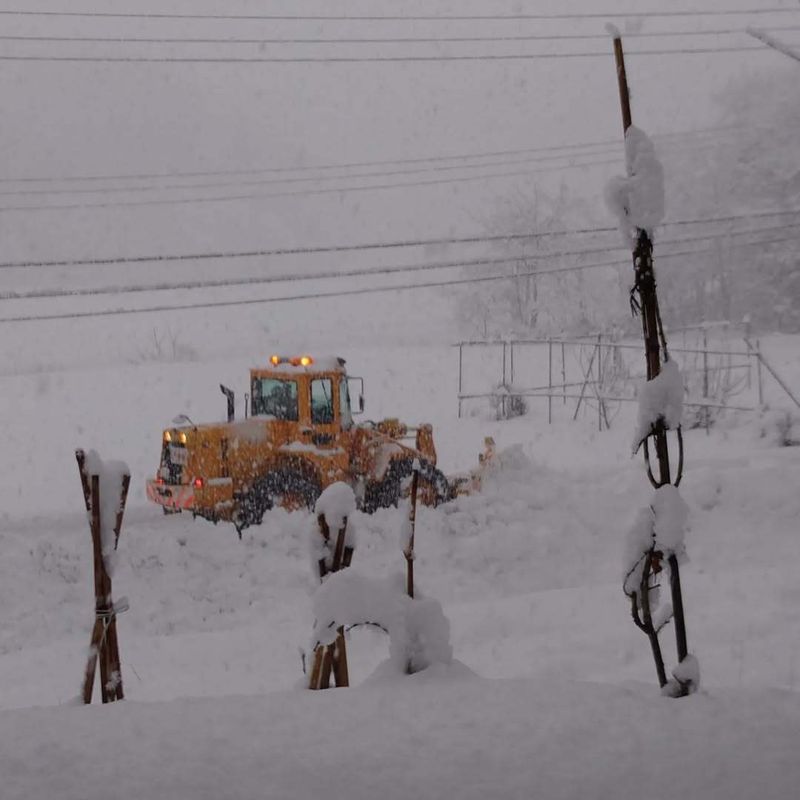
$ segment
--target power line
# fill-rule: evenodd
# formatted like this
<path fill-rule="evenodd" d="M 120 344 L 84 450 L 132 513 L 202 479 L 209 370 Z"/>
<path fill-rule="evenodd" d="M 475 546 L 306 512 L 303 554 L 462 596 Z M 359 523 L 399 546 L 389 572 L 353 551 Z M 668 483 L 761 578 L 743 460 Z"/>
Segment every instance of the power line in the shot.
<path fill-rule="evenodd" d="M 277 192 L 266 192 L 204 197 L 156 198 L 141 200 L 119 200 L 96 202 L 53 203 L 38 205 L 24 205 L 0 206 L 0 213 L 9 212 L 67 210 L 194 204 L 236 202 L 248 200 L 268 199 L 382 190 L 402 188 L 415 188 L 488 179 L 517 178 L 569 169 L 614 165 L 618 163 L 617 157 L 610 159 L 545 167 L 537 169 L 433 179 L 362 185 L 346 185 L 315 189 L 305 189 Z M 360 176 L 354 175 L 346 179 L 358 180 Z M 188 185 L 186 189 L 194 188 Z"/>
<path fill-rule="evenodd" d="M 567 59 L 608 58 L 610 52 L 604 51 L 562 53 L 441 55 L 362 56 L 276 57 L 192 57 L 152 56 L 63 56 L 41 55 L 0 55 L 0 61 L 19 62 L 93 63 L 129 63 L 212 64 L 301 63 L 399 63 L 507 61 L 554 60 Z M 765 53 L 764 48 L 756 46 L 730 46 L 732 47 L 628 50 L 625 56 L 658 56 L 752 52 Z"/>
<path fill-rule="evenodd" d="M 558 20 L 624 18 L 643 18 L 706 17 L 764 15 L 798 13 L 797 9 L 780 7 L 759 9 L 723 9 L 708 11 L 690 10 L 631 12 L 610 11 L 606 12 L 546 14 L 536 13 L 449 15 L 451 14 L 425 15 L 344 15 L 228 14 L 157 12 L 107 12 L 85 11 L 19 10 L 1 10 L 0 15 L 8 16 L 62 17 L 142 19 L 189 19 L 230 21 L 234 20 L 331 21 L 351 22 L 356 21 L 439 21 L 460 20 L 464 21 L 515 20 Z"/>
<path fill-rule="evenodd" d="M 119 36 L 0 35 L 0 41 L 71 43 L 148 44 L 221 44 L 225 45 L 302 44 L 328 44 L 449 43 L 542 41 L 605 40 L 609 38 L 607 33 L 571 34 L 550 33 L 546 34 L 531 34 L 476 36 L 417 36 L 395 37 L 353 37 L 277 38 L 261 37 L 251 38 L 229 37 L 161 37 Z M 729 28 L 683 31 L 649 31 L 624 34 L 626 39 L 728 35 L 738 35 L 747 33 L 746 28 Z M 761 27 L 761 30 L 799 30 L 800 26 Z"/>
<path fill-rule="evenodd" d="M 457 183 L 486 179 L 515 178 L 574 168 L 610 165 L 619 163 L 618 157 L 589 163 L 569 165 L 559 165 L 537 169 L 433 179 L 410 182 L 344 186 L 315 189 L 306 189 L 278 192 L 256 193 L 208 197 L 171 198 L 139 200 L 124 200 L 97 202 L 6 206 L 0 207 L 0 213 L 9 212 L 65 210 L 192 204 L 241 201 L 247 200 L 333 194 L 403 188 L 410 188 Z M 352 176 L 356 181 L 359 176 Z"/>
<path fill-rule="evenodd" d="M 34 183 L 75 181 L 79 182 L 204 177 L 228 175 L 243 175 L 336 170 L 363 168 L 386 165 L 434 163 L 455 160 L 513 156 L 531 153 L 545 153 L 566 150 L 571 151 L 599 147 L 619 146 L 619 139 L 601 141 L 494 151 L 479 153 L 468 153 L 411 158 L 390 159 L 290 167 L 272 167 L 235 170 L 217 170 L 170 172 L 135 173 L 77 176 L 0 178 L 0 183 Z M 658 141 L 671 138 L 702 136 L 708 134 L 736 130 L 731 126 L 720 126 L 688 131 L 678 131 L 661 134 L 654 137 Z"/>
<path fill-rule="evenodd" d="M 183 262 L 193 261 L 318 254 L 462 244 L 471 244 L 534 240 L 546 238 L 613 233 L 619 230 L 613 226 L 607 226 L 505 234 L 458 237 L 438 237 L 423 239 L 322 246 L 262 249 L 242 251 L 220 251 L 214 252 L 96 258 L 5 262 L 0 264 L 0 269 L 96 266 L 148 263 Z M 726 223 L 744 220 L 800 215 L 799 208 L 792 210 L 767 211 L 703 218 L 692 220 L 685 219 L 664 222 L 661 227 L 681 227 L 693 225 Z M 768 232 L 796 227 L 792 225 L 783 225 L 760 230 L 754 229 L 738 232 L 721 232 L 709 234 L 707 238 L 715 238 L 721 235 Z M 656 241 L 658 245 L 669 242 Z"/>
<path fill-rule="evenodd" d="M 800 62 L 800 53 L 774 37 L 770 35 L 764 30 L 759 30 L 751 27 L 747 29 L 747 33 L 751 36 L 757 39 L 770 48 L 785 55 L 794 60 Z"/>
<path fill-rule="evenodd" d="M 380 178 L 425 173 L 494 168 L 580 158 L 587 159 L 594 157 L 611 155 L 612 151 L 611 145 L 603 150 L 592 152 L 565 153 L 554 155 L 531 156 L 526 158 L 485 163 L 474 163 L 420 167 L 408 169 L 356 173 L 347 175 L 311 176 L 231 181 L 219 181 L 207 183 L 175 184 L 159 184 L 140 186 L 87 188 L 26 189 L 0 190 L 0 196 L 84 194 L 110 194 L 124 192 L 145 192 L 202 189 L 304 183 L 324 181 Z M 559 167 L 564 169 L 608 163 L 607 160 L 565 164 Z M 619 144 L 614 149 L 619 150 Z M 475 178 L 483 177 L 477 174 Z"/>
<path fill-rule="evenodd" d="M 38 322 L 71 319 L 92 318 L 170 311 L 191 310 L 268 304 L 278 302 L 287 302 L 372 294 L 429 288 L 438 288 L 539 276 L 598 268 L 604 268 L 631 265 L 629 260 L 615 261 L 516 273 L 507 275 L 496 275 L 446 280 L 435 282 L 413 283 L 381 287 L 365 287 L 356 289 L 309 293 L 286 296 L 225 301 L 212 301 L 180 305 L 165 305 L 135 309 L 126 308 L 98 311 L 74 312 L 45 315 L 31 315 L 0 318 L 0 324 L 34 321 Z M 693 250 L 673 253 L 661 256 L 661 260 L 692 255 L 696 255 L 714 251 L 710 249 L 703 251 Z"/>
<path fill-rule="evenodd" d="M 545 253 L 523 254 L 498 258 L 459 259 L 454 261 L 343 270 L 333 270 L 309 274 L 289 274 L 216 280 L 199 280 L 150 285 L 141 285 L 65 290 L 40 290 L 0 293 L 0 300 L 22 300 L 113 295 L 169 291 L 237 287 L 314 280 L 376 276 L 479 266 L 493 266 L 574 256 L 593 255 L 614 252 L 625 248 L 620 247 L 602 247 Z M 799 224 L 746 230 L 729 233 L 728 236 L 761 235 L 771 232 L 799 228 Z M 720 233 L 662 241 L 660 245 L 697 243 L 719 238 Z M 798 240 L 798 235 L 780 238 L 729 245 L 733 249 L 761 245 L 766 245 Z M 684 251 L 684 254 L 711 252 L 708 250 Z M 593 265 L 576 265 L 576 268 L 587 268 Z M 659 258 L 672 255 L 660 253 Z M 535 274 L 547 274 L 543 271 Z"/>

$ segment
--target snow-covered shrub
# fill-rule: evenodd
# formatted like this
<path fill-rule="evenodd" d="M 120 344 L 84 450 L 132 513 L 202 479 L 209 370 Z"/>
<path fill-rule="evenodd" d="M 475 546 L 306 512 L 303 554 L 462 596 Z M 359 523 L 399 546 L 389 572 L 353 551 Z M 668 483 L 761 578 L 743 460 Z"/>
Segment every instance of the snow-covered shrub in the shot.
<path fill-rule="evenodd" d="M 685 405 L 682 425 L 688 429 L 711 427 L 718 421 L 725 410 L 725 406 L 746 388 L 747 375 L 745 371 L 735 369 L 730 355 L 712 356 L 707 355 L 704 361 L 702 353 L 685 354 L 685 359 L 695 358 L 688 364 L 684 364 L 684 381 L 687 396 L 700 403 L 707 402 L 713 405 Z"/>
<path fill-rule="evenodd" d="M 775 445 L 784 447 L 793 446 L 800 446 L 800 410 L 785 408 L 773 409 L 765 408 L 762 414 L 760 422 L 760 436 Z"/>
<path fill-rule="evenodd" d="M 493 394 L 491 398 L 491 406 L 498 420 L 508 419 L 523 416 L 527 413 L 528 409 L 527 399 L 522 395 L 514 393 L 514 387 L 505 383 L 500 383 L 494 387 Z"/>
<path fill-rule="evenodd" d="M 177 361 L 195 361 L 198 357 L 198 352 L 194 347 L 181 340 L 180 333 L 169 328 L 164 331 L 154 326 L 152 336 L 143 344 L 137 347 L 136 355 L 131 359 L 132 363 L 160 362 L 165 363 Z"/>
<path fill-rule="evenodd" d="M 315 593 L 312 603 L 315 618 L 311 646 L 331 644 L 335 641 L 338 627 L 345 626 L 373 625 L 384 629 L 390 637 L 389 657 L 397 672 L 409 674 L 418 672 L 436 663 L 449 664 L 452 660 L 449 623 L 438 601 L 420 596 L 411 599 L 405 592 L 405 579 L 401 574 L 388 579 L 378 579 L 365 576 L 351 568 L 330 575 Z"/>

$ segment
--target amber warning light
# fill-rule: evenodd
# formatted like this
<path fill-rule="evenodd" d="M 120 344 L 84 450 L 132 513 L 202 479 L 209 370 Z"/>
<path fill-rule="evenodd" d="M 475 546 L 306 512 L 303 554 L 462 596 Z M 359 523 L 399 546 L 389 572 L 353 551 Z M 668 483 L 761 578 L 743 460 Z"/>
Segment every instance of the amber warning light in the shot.
<path fill-rule="evenodd" d="M 301 366 L 306 367 L 311 365 L 315 362 L 312 357 L 307 355 L 289 358 L 276 355 L 272 355 L 269 360 L 272 365 L 277 366 L 283 363 L 287 363 L 293 366 Z"/>

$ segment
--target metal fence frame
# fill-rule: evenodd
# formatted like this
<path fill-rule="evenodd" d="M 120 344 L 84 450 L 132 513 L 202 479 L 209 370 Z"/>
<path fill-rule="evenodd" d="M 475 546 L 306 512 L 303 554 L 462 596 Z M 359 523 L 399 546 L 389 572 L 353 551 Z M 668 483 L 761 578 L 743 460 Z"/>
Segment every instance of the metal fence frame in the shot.
<path fill-rule="evenodd" d="M 548 423 L 552 423 L 553 399 L 560 399 L 565 406 L 569 398 L 578 400 L 572 419 L 576 419 L 581 406 L 587 398 L 587 390 L 591 391 L 598 408 L 598 429 L 609 428 L 606 402 L 638 402 L 636 397 L 604 395 L 600 391 L 603 375 L 603 350 L 641 350 L 641 345 L 615 341 L 607 334 L 598 333 L 590 336 L 573 338 L 555 337 L 518 339 L 466 340 L 453 345 L 458 349 L 458 417 L 462 418 L 464 401 L 479 399 L 494 400 L 501 408 L 505 417 L 505 404 L 509 397 L 548 398 Z M 513 386 L 515 377 L 515 350 L 521 346 L 548 347 L 548 369 L 547 384 L 506 392 L 500 391 L 464 393 L 464 350 L 487 347 L 502 348 L 502 386 Z M 762 365 L 766 367 L 795 403 L 800 404 L 788 388 L 764 359 L 760 349 L 760 341 L 744 338 L 745 350 L 727 350 L 708 347 L 707 331 L 703 329 L 703 348 L 672 347 L 670 353 L 702 356 L 703 388 L 703 402 L 685 402 L 686 406 L 706 409 L 704 428 L 710 428 L 710 409 L 722 409 L 752 411 L 756 407 L 709 402 L 709 374 L 721 368 L 709 366 L 709 356 L 722 356 L 745 359 L 745 363 L 731 364 L 730 369 L 747 369 L 747 386 L 751 387 L 753 368 L 755 371 L 759 406 L 763 404 L 763 388 Z M 582 381 L 568 381 L 566 377 L 566 347 L 592 347 L 592 355 Z M 560 355 L 560 383 L 554 380 L 554 368 L 558 371 L 557 361 Z M 644 374 L 630 378 L 645 380 Z"/>

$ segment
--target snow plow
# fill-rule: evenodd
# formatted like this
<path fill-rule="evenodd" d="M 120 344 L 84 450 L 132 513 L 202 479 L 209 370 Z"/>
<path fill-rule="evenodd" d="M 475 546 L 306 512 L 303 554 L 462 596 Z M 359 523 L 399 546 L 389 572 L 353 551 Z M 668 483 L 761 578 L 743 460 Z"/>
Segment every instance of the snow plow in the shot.
<path fill-rule="evenodd" d="M 231 521 L 238 531 L 260 523 L 266 511 L 278 505 L 288 509 L 312 508 L 321 492 L 331 484 L 342 480 L 354 489 L 360 509 L 367 513 L 396 504 L 406 491 L 414 468 L 419 470 L 419 500 L 433 507 L 475 487 L 475 475 L 448 480 L 438 467 L 431 425 L 409 426 L 395 419 L 355 424 L 353 416 L 364 411 L 363 379 L 347 375 L 342 358 L 285 357 L 273 354 L 268 367 L 251 369 L 249 415 L 246 402 L 244 419 L 234 420 L 234 394 L 224 386 L 219 387 L 228 399 L 228 422 L 195 425 L 185 417 L 176 418 L 177 426 L 163 431 L 160 463 L 156 477 L 146 482 L 147 497 L 169 514 L 185 511 L 214 522 Z"/>

